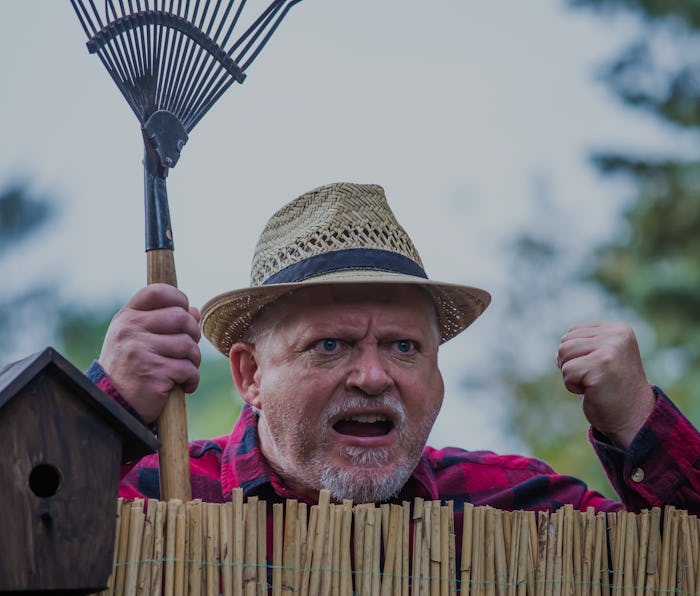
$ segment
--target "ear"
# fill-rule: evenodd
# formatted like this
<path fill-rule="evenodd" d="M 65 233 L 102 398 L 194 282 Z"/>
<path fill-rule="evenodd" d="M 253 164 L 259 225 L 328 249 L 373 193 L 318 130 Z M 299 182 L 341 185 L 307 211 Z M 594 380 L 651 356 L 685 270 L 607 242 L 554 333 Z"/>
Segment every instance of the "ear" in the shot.
<path fill-rule="evenodd" d="M 259 385 L 258 364 L 255 351 L 255 345 L 244 342 L 237 342 L 231 347 L 229 358 L 232 376 L 239 393 L 244 401 L 250 405 L 260 409 L 259 394 Z"/>

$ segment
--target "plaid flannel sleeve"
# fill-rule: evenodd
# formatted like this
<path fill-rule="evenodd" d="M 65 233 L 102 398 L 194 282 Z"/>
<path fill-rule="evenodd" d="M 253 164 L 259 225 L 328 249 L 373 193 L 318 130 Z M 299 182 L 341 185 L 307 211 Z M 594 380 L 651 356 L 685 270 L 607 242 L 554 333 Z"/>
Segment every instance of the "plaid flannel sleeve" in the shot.
<path fill-rule="evenodd" d="M 626 451 L 616 448 L 597 430 L 591 428 L 590 439 L 611 483 L 629 510 L 636 511 L 650 507 L 669 505 L 684 509 L 694 514 L 700 513 L 700 435 L 693 425 L 658 387 L 653 387 L 658 399 L 645 424 Z"/>

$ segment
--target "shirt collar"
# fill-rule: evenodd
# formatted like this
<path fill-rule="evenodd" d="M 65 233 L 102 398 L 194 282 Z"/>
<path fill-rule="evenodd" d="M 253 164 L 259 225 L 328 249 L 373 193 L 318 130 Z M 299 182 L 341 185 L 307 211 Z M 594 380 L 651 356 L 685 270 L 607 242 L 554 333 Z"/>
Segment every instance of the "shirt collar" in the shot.
<path fill-rule="evenodd" d="M 274 472 L 265 458 L 260 447 L 257 426 L 258 416 L 247 403 L 243 408 L 224 449 L 222 460 L 221 479 L 223 494 L 229 499 L 233 488 L 239 487 L 243 488 L 244 497 L 255 495 L 267 498 L 272 498 L 293 499 L 310 502 L 300 496 L 293 493 L 284 485 L 278 475 Z M 438 499 L 437 482 L 425 451 L 418 464 L 399 494 L 395 501 L 412 500 L 416 497 L 432 500 Z"/>

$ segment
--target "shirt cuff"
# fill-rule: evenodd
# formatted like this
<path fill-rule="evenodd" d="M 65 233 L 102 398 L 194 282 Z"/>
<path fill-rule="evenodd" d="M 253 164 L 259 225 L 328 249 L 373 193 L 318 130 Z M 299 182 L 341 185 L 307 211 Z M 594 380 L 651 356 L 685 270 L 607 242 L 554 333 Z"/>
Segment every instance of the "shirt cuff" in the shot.
<path fill-rule="evenodd" d="M 685 508 L 694 483 L 693 477 L 697 475 L 697 467 L 700 460 L 700 435 L 690 422 L 658 387 L 652 387 L 657 398 L 654 408 L 626 451 L 615 446 L 598 430 L 591 428 L 589 438 L 613 487 L 628 508 L 636 510 L 656 506 L 673 505 Z"/>
<path fill-rule="evenodd" d="M 111 380 L 98 361 L 94 360 L 85 373 L 85 374 L 98 388 L 112 397 L 113 400 L 134 417 L 142 424 L 154 433 L 156 430 L 156 423 L 147 424 L 138 412 L 120 393 L 114 385 Z"/>

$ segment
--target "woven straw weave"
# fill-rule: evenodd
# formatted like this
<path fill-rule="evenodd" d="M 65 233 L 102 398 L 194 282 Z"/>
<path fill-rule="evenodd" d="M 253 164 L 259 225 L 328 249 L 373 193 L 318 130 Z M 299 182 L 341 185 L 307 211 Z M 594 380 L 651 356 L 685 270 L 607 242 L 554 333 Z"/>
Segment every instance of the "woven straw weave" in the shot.
<path fill-rule="evenodd" d="M 267 278 L 290 265 L 316 255 L 349 248 L 371 248 L 394 251 L 411 259 L 423 267 L 420 257 L 416 249 L 405 231 L 396 220 L 386 204 L 383 189 L 376 185 L 363 185 L 362 194 L 358 194 L 358 185 L 344 183 L 322 187 L 310 192 L 279 210 L 271 219 L 261 236 L 256 247 L 251 274 L 251 286 L 261 285 Z"/>

